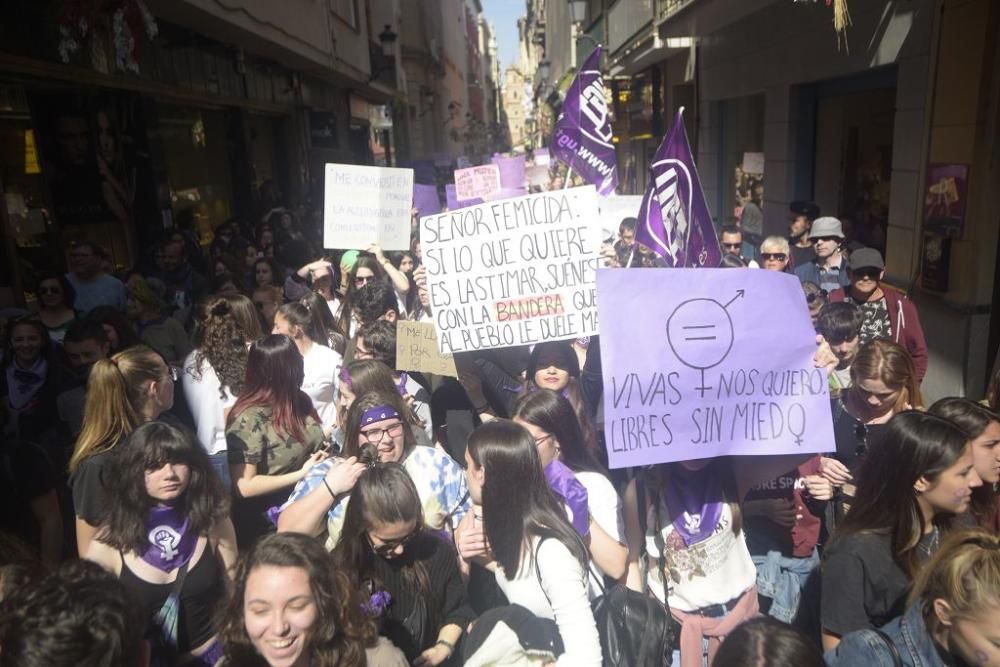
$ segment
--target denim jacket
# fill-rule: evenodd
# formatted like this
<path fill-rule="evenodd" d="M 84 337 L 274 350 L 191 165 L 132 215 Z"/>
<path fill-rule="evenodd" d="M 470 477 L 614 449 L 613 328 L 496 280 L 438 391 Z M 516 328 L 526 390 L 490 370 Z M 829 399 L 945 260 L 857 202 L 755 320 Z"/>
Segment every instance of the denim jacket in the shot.
<path fill-rule="evenodd" d="M 922 613 L 923 603 L 913 604 L 904 615 L 886 624 L 881 629 L 893 642 L 899 653 L 903 667 L 946 667 L 939 654 L 923 620 Z M 853 632 L 845 636 L 837 647 L 824 656 L 828 667 L 893 667 L 894 663 L 891 650 L 883 639 L 873 630 L 867 629 Z"/>

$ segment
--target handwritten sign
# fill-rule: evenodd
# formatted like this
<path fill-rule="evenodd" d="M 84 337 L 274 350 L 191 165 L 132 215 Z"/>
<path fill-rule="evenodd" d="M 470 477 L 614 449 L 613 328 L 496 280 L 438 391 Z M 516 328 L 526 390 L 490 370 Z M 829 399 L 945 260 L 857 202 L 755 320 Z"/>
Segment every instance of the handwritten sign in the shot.
<path fill-rule="evenodd" d="M 324 248 L 367 248 L 370 243 L 379 243 L 384 250 L 407 250 L 409 246 L 410 210 L 413 197 L 413 170 L 328 163 L 325 168 L 324 235 Z"/>
<path fill-rule="evenodd" d="M 500 168 L 495 164 L 488 164 L 454 171 L 457 200 L 462 201 L 477 199 L 487 199 L 500 189 Z"/>
<path fill-rule="evenodd" d="M 443 376 L 458 377 L 453 355 L 440 353 L 434 323 L 397 320 L 397 330 L 396 347 L 397 357 L 396 370 L 425 372 Z"/>
<path fill-rule="evenodd" d="M 609 270 L 598 271 L 597 283 L 603 368 L 606 441 L 611 468 L 617 468 L 728 455 L 816 453 L 829 450 L 834 440 L 826 371 L 814 368 L 815 336 L 801 288 L 794 276 L 765 270 L 675 269 Z"/>
<path fill-rule="evenodd" d="M 600 232 L 596 192 L 592 185 L 491 202 L 420 219 L 421 245 L 440 350 L 449 353 L 520 345 L 592 335 L 597 332 L 595 278 L 599 264 Z"/>

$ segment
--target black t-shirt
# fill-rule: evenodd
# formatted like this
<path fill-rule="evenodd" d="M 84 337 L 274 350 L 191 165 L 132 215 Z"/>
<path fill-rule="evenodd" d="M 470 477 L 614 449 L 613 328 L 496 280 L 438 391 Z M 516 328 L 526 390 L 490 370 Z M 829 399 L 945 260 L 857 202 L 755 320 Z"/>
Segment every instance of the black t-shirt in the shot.
<path fill-rule="evenodd" d="M 912 582 L 892 558 L 890 536 L 886 533 L 864 532 L 836 538 L 827 547 L 822 568 L 821 614 L 823 628 L 827 631 L 842 636 L 853 631 L 880 627 L 904 612 L 906 599 Z M 922 556 L 930 556 L 930 546 L 935 542 L 936 532 L 924 536 L 917 548 Z"/>
<path fill-rule="evenodd" d="M 812 245 L 805 247 L 800 247 L 794 244 L 792 240 L 790 247 L 792 263 L 793 268 L 807 264 L 816 257 L 814 249 Z"/>
<path fill-rule="evenodd" d="M 0 448 L 0 531 L 17 536 L 34 546 L 38 546 L 38 526 L 30 509 L 30 503 L 54 489 L 56 473 L 49 457 L 41 447 L 34 443 L 9 439 Z"/>
<path fill-rule="evenodd" d="M 84 459 L 70 477 L 69 482 L 71 488 L 75 515 L 93 526 L 100 525 L 107 507 L 107 477 L 111 462 L 111 450 L 93 455 Z"/>
<path fill-rule="evenodd" d="M 833 401 L 832 408 L 836 449 L 835 458 L 845 465 L 850 471 L 852 475 L 856 474 L 866 453 L 874 447 L 878 447 L 885 434 L 886 424 L 874 424 L 866 425 L 847 411 L 842 399 L 838 398 Z"/>

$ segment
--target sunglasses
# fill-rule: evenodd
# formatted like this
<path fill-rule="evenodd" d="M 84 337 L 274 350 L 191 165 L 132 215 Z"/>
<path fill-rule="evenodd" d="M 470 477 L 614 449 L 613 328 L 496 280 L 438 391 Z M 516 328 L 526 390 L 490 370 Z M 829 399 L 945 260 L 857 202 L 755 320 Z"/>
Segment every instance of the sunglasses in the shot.
<path fill-rule="evenodd" d="M 374 280 L 374 276 L 369 276 L 365 277 L 355 277 L 354 282 L 355 286 L 360 287 L 364 286 L 366 284 L 370 281 Z"/>
<path fill-rule="evenodd" d="M 867 441 L 868 429 L 866 425 L 860 422 L 855 429 L 855 438 L 859 443 L 855 450 L 855 455 L 859 458 L 863 458 L 867 452 Z"/>
<path fill-rule="evenodd" d="M 398 547 L 403 546 L 409 542 L 420 533 L 421 528 L 418 524 L 411 533 L 403 537 L 396 540 L 386 541 L 379 545 L 375 545 L 370 533 L 365 531 L 366 538 L 373 552 L 378 555 L 383 557 L 392 554 Z"/>
<path fill-rule="evenodd" d="M 831 236 L 824 236 L 820 237 L 813 237 L 813 241 L 817 243 L 820 242 L 831 242 L 839 244 L 843 240 L 839 237 Z"/>
<path fill-rule="evenodd" d="M 819 292 L 807 294 L 806 299 L 808 304 L 812 304 L 818 300 L 827 298 L 828 294 L 827 290 L 821 289 Z"/>
<path fill-rule="evenodd" d="M 783 253 L 762 253 L 761 256 L 763 260 L 768 261 L 785 261 L 787 258 L 787 254 Z"/>
<path fill-rule="evenodd" d="M 375 428 L 365 431 L 361 431 L 361 436 L 370 444 L 376 445 L 380 443 L 387 434 L 391 438 L 399 437 L 403 431 L 403 423 L 397 423 L 386 428 Z"/>
<path fill-rule="evenodd" d="M 863 268 L 865 269 L 852 270 L 852 276 L 857 280 L 868 280 L 877 281 L 879 280 L 881 271 L 873 268 Z"/>
<path fill-rule="evenodd" d="M 742 247 L 742 243 L 722 243 L 722 246 L 725 248 L 739 249 Z"/>
<path fill-rule="evenodd" d="M 58 287 L 40 287 L 37 292 L 41 295 L 46 295 L 51 294 L 55 295 L 62 294 L 62 289 Z"/>

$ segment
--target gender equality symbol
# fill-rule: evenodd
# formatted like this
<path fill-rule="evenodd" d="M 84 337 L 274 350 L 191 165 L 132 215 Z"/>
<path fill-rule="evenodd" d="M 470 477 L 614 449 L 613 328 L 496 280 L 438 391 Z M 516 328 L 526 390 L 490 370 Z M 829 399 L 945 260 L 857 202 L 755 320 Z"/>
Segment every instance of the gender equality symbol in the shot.
<path fill-rule="evenodd" d="M 731 317 L 727 309 L 737 299 L 742 298 L 746 292 L 741 289 L 724 305 L 713 299 L 699 298 L 685 300 L 676 307 L 668 319 L 666 327 L 668 342 L 675 355 L 682 364 L 701 372 L 700 386 L 695 387 L 703 398 L 712 387 L 706 386 L 705 371 L 716 366 L 725 360 L 731 350 L 734 339 L 734 330 Z"/>

